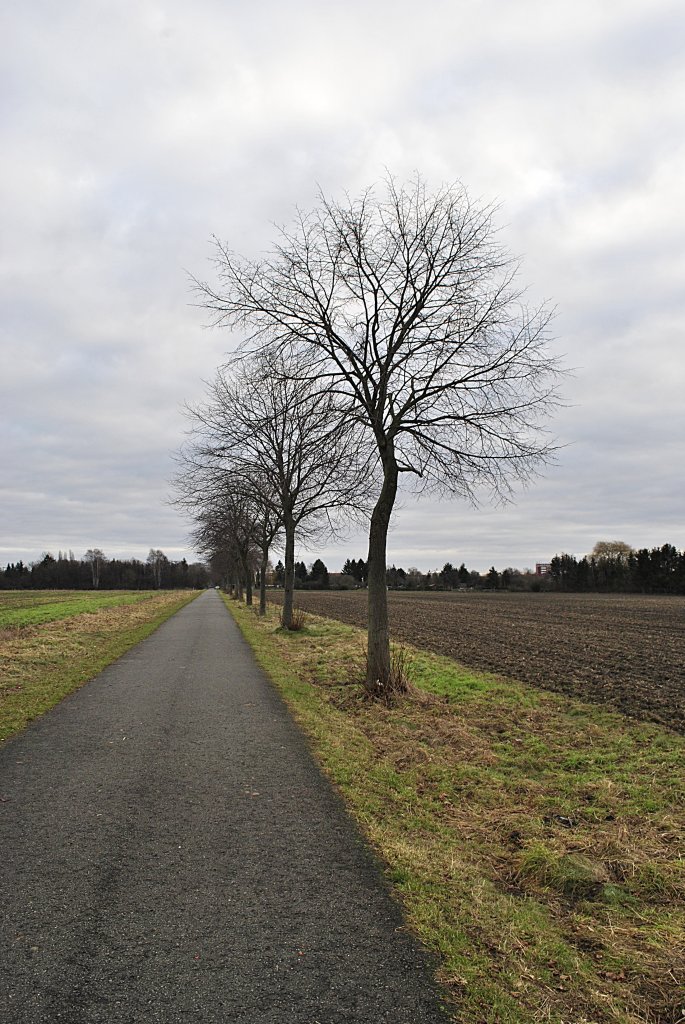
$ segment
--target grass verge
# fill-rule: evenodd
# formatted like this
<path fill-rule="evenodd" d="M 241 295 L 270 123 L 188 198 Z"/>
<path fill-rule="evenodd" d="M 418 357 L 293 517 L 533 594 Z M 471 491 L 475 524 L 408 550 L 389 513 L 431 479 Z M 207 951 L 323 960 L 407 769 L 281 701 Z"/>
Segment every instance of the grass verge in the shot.
<path fill-rule="evenodd" d="M 43 592 L 0 594 L 0 742 L 20 731 L 33 719 L 45 712 L 155 630 L 162 623 L 197 595 L 197 591 L 83 593 Z"/>
<path fill-rule="evenodd" d="M 410 927 L 441 959 L 440 979 L 450 992 L 462 1024 L 545 1022 L 560 1024 L 673 1024 L 685 1018 L 682 990 L 685 955 L 685 883 L 683 873 L 683 739 L 666 729 L 630 721 L 594 706 L 512 681 L 466 670 L 447 658 L 410 650 L 412 693 L 392 707 L 368 701 L 363 693 L 364 637 L 360 630 L 310 615 L 302 632 L 289 633 L 279 628 L 277 607 L 263 620 L 239 604 L 226 601 L 264 669 L 276 683 L 309 736 L 313 750 L 386 865 L 388 878 L 400 895 Z"/>

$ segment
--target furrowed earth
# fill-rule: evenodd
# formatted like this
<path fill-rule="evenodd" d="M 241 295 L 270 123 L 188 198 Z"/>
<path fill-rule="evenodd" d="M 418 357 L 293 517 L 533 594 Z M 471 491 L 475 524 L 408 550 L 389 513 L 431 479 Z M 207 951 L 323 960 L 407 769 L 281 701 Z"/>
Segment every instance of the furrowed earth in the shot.
<path fill-rule="evenodd" d="M 593 702 L 605 704 L 633 717 L 657 722 L 685 734 L 685 597 L 659 596 L 489 592 L 388 593 L 391 639 L 449 656 L 465 666 L 516 678 L 537 686 Z M 308 612 L 362 627 L 367 626 L 367 591 L 297 591 L 294 604 Z M 269 598 L 282 603 L 282 591 L 272 591 Z"/>

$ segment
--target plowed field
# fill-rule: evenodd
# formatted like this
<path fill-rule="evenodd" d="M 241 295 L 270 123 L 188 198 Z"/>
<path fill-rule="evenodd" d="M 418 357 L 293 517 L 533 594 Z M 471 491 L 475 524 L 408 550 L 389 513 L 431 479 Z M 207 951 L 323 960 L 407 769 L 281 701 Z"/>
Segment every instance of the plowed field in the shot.
<path fill-rule="evenodd" d="M 543 688 L 559 691 L 598 703 L 606 703 L 634 717 L 656 721 L 685 733 L 685 598 L 624 595 L 585 595 L 453 592 L 447 593 L 388 593 L 392 638 L 449 656 L 467 666 L 515 677 Z M 361 627 L 366 626 L 366 592 L 302 592 L 296 592 L 296 606 Z M 279 601 L 282 595 L 276 590 L 271 599 Z"/>

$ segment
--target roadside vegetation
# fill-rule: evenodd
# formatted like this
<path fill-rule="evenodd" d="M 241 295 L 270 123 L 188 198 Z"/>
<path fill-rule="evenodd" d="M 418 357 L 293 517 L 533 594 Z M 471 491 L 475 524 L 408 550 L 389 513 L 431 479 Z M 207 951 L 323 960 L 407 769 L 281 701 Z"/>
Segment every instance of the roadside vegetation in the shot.
<path fill-rule="evenodd" d="M 463 1024 L 545 1022 L 573 1024 L 675 1024 L 685 1017 L 682 999 L 685 929 L 683 774 L 685 740 L 663 727 L 631 721 L 610 711 L 518 682 L 467 670 L 445 657 L 407 647 L 394 649 L 395 668 L 409 673 L 409 694 L 390 703 L 370 699 L 365 687 L 365 633 L 343 623 L 307 615 L 297 631 L 282 630 L 276 607 L 260 618 L 237 601 L 225 599 L 260 662 L 281 691 L 310 738 L 314 752 L 386 865 L 387 876 L 402 898 L 410 927 L 440 959 L 440 978 L 453 996 L 456 1015 Z"/>
<path fill-rule="evenodd" d="M 48 710 L 152 632 L 163 622 L 196 596 L 198 591 L 126 592 L 13 591 L 0 593 L 0 741 L 20 731 L 33 719 Z"/>

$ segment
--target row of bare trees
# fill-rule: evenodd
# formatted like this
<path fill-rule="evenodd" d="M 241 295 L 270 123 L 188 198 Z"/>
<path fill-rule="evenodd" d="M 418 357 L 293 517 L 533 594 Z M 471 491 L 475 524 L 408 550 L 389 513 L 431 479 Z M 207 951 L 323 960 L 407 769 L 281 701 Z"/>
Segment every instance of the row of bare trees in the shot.
<path fill-rule="evenodd" d="M 237 560 L 258 549 L 265 565 L 269 546 L 282 536 L 286 571 L 284 625 L 288 626 L 292 609 L 295 535 L 336 528 L 352 517 L 366 517 L 369 525 L 367 689 L 378 696 L 392 688 L 386 589 L 386 541 L 400 483 L 474 501 L 487 491 L 495 500 L 509 497 L 514 482 L 527 482 L 554 451 L 544 425 L 556 398 L 557 363 L 548 350 L 549 309 L 527 307 L 517 279 L 518 263 L 501 245 L 493 225 L 494 208 L 472 202 L 461 184 L 430 192 L 419 175 L 405 187 L 388 177 L 381 189 L 336 203 L 320 195 L 319 207 L 282 231 L 271 252 L 261 260 L 243 259 L 215 238 L 215 283 L 195 279 L 200 305 L 211 314 L 212 323 L 242 333 L 239 351 L 210 384 L 207 401 L 191 411 L 194 429 L 183 453 L 179 487 L 182 502 L 196 514 L 198 546 L 209 552 L 228 541 Z"/>
<path fill-rule="evenodd" d="M 285 554 L 283 625 L 288 629 L 292 623 L 296 535 L 301 541 L 340 527 L 342 517 L 359 518 L 365 508 L 365 488 L 370 472 L 370 459 L 362 457 L 354 424 L 346 418 L 343 406 L 310 379 L 296 354 L 262 351 L 249 355 L 241 354 L 220 369 L 208 388 L 206 402 L 188 409 L 192 424 L 189 440 L 180 453 L 181 469 L 176 481 L 180 502 L 196 516 L 195 545 L 213 560 L 224 559 L 223 574 L 245 588 L 248 603 L 252 603 L 251 584 L 255 568 L 259 569 L 261 614 L 266 608 L 265 583 L 269 553 L 274 543 L 281 539 Z"/>

